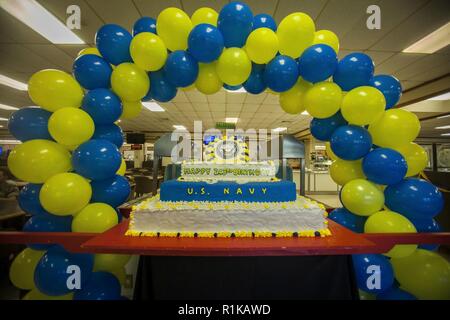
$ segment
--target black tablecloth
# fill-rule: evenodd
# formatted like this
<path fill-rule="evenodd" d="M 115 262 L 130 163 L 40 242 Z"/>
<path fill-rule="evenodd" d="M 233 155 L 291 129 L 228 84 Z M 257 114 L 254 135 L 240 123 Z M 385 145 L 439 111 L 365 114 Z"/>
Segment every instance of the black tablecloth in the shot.
<path fill-rule="evenodd" d="M 138 300 L 161 299 L 222 299 L 226 300 L 245 299 L 357 299 L 357 290 L 350 256 L 293 256 L 271 257 L 158 257 L 142 256 L 139 265 L 134 298 Z"/>

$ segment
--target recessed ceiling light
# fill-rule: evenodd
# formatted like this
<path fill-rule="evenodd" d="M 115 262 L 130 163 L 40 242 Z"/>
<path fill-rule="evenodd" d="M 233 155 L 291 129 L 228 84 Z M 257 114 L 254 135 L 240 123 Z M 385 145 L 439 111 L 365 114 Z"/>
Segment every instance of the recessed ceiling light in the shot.
<path fill-rule="evenodd" d="M 275 132 L 280 132 L 288 130 L 287 129 L 287 127 L 279 127 L 272 130 Z"/>
<path fill-rule="evenodd" d="M 151 101 L 147 102 L 142 102 L 143 106 L 147 109 L 153 112 L 163 112 L 165 111 L 158 103 Z"/>
<path fill-rule="evenodd" d="M 443 101 L 450 100 L 450 92 L 449 92 L 436 96 L 433 97 L 428 99 L 428 100 L 435 101 Z"/>
<path fill-rule="evenodd" d="M 426 36 L 405 49 L 402 51 L 405 53 L 421 53 L 430 54 L 435 52 L 445 47 L 450 44 L 450 36 L 449 38 L 450 30 L 450 21 L 444 25 Z"/>
<path fill-rule="evenodd" d="M 0 128 L 3 128 L 5 126 L 1 125 L 0 124 Z"/>
<path fill-rule="evenodd" d="M 443 133 L 445 134 L 441 134 L 441 136 L 450 136 L 450 133 Z"/>
<path fill-rule="evenodd" d="M 450 114 L 448 114 L 446 115 L 437 117 L 437 119 L 441 119 L 450 117 Z"/>
<path fill-rule="evenodd" d="M 28 89 L 28 88 L 27 84 L 23 83 L 8 77 L 0 74 L 0 84 L 8 86 L 15 89 L 23 91 L 27 91 Z"/>
<path fill-rule="evenodd" d="M 19 108 L 11 106 L 6 105 L 4 104 L 0 104 L 0 109 L 7 110 L 18 110 Z"/>
<path fill-rule="evenodd" d="M 186 130 L 186 127 L 182 125 L 173 125 L 173 127 L 177 130 Z"/>
<path fill-rule="evenodd" d="M 15 0 L 2 0 L 0 3 L 0 7 L 19 20 L 40 34 L 54 44 L 84 44 L 85 42 L 81 39 L 65 25 L 35 0 L 23 0 L 19 1 Z"/>
<path fill-rule="evenodd" d="M 242 87 L 236 90 L 234 90 L 224 89 L 228 92 L 233 93 L 246 93 L 247 91 Z"/>
<path fill-rule="evenodd" d="M 450 129 L 450 125 L 447 125 L 443 126 L 435 127 L 435 129 L 441 130 L 446 129 Z"/>
<path fill-rule="evenodd" d="M 226 119 L 225 117 L 225 122 L 228 123 L 237 123 L 239 119 L 237 118 L 231 117 L 227 117 Z"/>
<path fill-rule="evenodd" d="M 8 119 L 3 117 L 0 117 L 0 121 L 8 121 Z"/>

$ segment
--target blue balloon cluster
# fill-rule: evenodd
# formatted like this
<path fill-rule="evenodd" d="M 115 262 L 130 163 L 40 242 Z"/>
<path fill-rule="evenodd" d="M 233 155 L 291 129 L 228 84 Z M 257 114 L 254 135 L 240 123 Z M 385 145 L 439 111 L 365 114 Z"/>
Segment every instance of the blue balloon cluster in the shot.
<path fill-rule="evenodd" d="M 185 87 L 189 86 L 194 83 L 198 75 L 199 69 L 198 62 L 193 58 L 191 54 L 186 51 L 181 50 L 177 50 L 169 54 L 164 69 L 165 74 L 167 81 L 176 87 Z"/>
<path fill-rule="evenodd" d="M 368 131 L 364 128 L 359 126 L 353 125 L 345 125 L 337 128 L 332 134 L 330 140 L 330 145 L 333 152 L 340 158 L 346 160 L 357 160 L 362 158 L 368 154 L 372 147 L 372 140 L 371 136 Z"/>
<path fill-rule="evenodd" d="M 345 208 L 338 208 L 329 213 L 328 218 L 353 231 L 361 234 L 364 230 L 364 225 L 367 218 L 353 214 Z"/>
<path fill-rule="evenodd" d="M 168 81 L 164 70 L 158 70 L 160 71 L 150 72 L 149 75 L 151 85 L 146 97 L 143 98 L 144 102 L 152 99 L 161 102 L 167 102 L 171 100 L 175 97 L 177 93 L 177 89 L 175 85 L 174 85 Z"/>
<path fill-rule="evenodd" d="M 304 80 L 314 83 L 324 81 L 329 78 L 333 75 L 336 69 L 338 62 L 337 54 L 334 49 L 327 45 L 323 44 L 316 44 L 306 49 L 303 53 L 298 60 L 298 64 L 299 74 Z"/>
<path fill-rule="evenodd" d="M 17 139 L 23 142 L 34 139 L 40 139 L 53 140 L 48 130 L 48 121 L 51 115 L 51 113 L 45 110 L 38 108 L 31 107 L 29 108 L 25 108 L 15 111 L 10 117 L 8 123 L 8 129 L 11 134 Z"/>
<path fill-rule="evenodd" d="M 369 86 L 374 73 L 374 64 L 371 58 L 367 55 L 363 53 L 352 53 L 340 60 L 337 66 L 336 70 L 333 76 L 333 81 L 340 86 L 343 91 L 350 91 L 350 90 L 360 86 Z"/>
<path fill-rule="evenodd" d="M 108 125 L 113 123 L 119 119 L 122 113 L 122 104 L 120 98 L 110 90 L 103 88 L 99 88 L 87 92 L 83 99 L 82 104 L 82 109 L 88 113 L 91 117 L 96 125 Z"/>
<path fill-rule="evenodd" d="M 243 47 L 248 36 L 252 30 L 253 24 L 253 14 L 249 6 L 241 2 L 232 2 L 225 5 L 220 12 L 218 19 L 218 28 L 223 36 L 225 47 Z"/>
<path fill-rule="evenodd" d="M 344 126 L 348 124 L 346 120 L 343 117 L 340 111 L 328 118 L 321 119 L 315 118 L 310 122 L 310 131 L 313 137 L 319 140 L 324 141 L 328 141 L 331 139 L 332 135 L 337 128 Z"/>
<path fill-rule="evenodd" d="M 222 52 L 224 45 L 224 40 L 222 34 L 218 29 L 212 25 L 208 24 L 199 24 L 193 28 L 189 35 L 188 42 L 188 50 L 191 55 L 199 62 L 208 63 L 217 60 Z"/>
<path fill-rule="evenodd" d="M 299 75 L 298 72 L 298 66 L 295 60 L 289 56 L 283 55 L 278 55 L 267 64 L 265 68 L 264 75 L 264 80 L 267 85 L 267 87 L 276 92 L 281 92 L 286 91 L 293 87 L 297 81 Z"/>
<path fill-rule="evenodd" d="M 122 27 L 115 24 L 106 24 L 99 29 L 96 34 L 95 42 L 98 49 L 100 53 L 105 60 L 111 64 L 116 65 L 126 62 L 133 62 L 129 50 L 129 48 L 132 38 L 131 34 L 127 30 Z"/>
<path fill-rule="evenodd" d="M 119 282 L 115 276 L 110 273 L 106 272 L 93 272 L 90 277 L 89 281 L 83 286 L 81 290 L 77 290 L 74 295 L 74 300 L 122 300 L 121 293 L 121 287 Z"/>
<path fill-rule="evenodd" d="M 156 27 L 156 21 L 154 18 L 148 17 L 142 17 L 136 21 L 133 27 L 133 37 L 140 33 L 145 32 L 149 32 L 155 34 L 157 34 Z"/>
<path fill-rule="evenodd" d="M 366 292 L 376 294 L 381 293 L 391 288 L 394 282 L 394 272 L 390 262 L 385 256 L 377 254 L 362 254 L 360 255 L 353 255 L 352 257 L 358 288 Z"/>
<path fill-rule="evenodd" d="M 405 176 L 408 168 L 405 158 L 398 152 L 389 148 L 376 148 L 366 155 L 363 160 L 362 165 L 364 173 L 368 180 L 370 180 L 378 184 L 385 185 L 389 185 L 399 183 Z"/>
<path fill-rule="evenodd" d="M 73 67 L 73 74 L 75 78 L 79 83 L 83 87 L 88 90 L 96 89 L 101 88 L 111 88 L 110 80 L 112 72 L 112 68 L 110 64 L 101 57 L 97 55 L 91 54 L 80 55 L 74 62 Z"/>

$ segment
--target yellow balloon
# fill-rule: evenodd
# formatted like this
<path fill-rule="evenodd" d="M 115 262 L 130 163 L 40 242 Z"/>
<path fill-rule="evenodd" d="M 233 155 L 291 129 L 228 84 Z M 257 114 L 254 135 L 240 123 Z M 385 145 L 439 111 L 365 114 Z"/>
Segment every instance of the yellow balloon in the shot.
<path fill-rule="evenodd" d="M 296 12 L 287 16 L 282 20 L 277 29 L 277 34 L 279 41 L 279 50 L 282 54 L 287 55 L 293 58 L 298 58 L 303 52 L 307 48 L 312 45 L 314 39 L 315 29 L 314 21 L 306 13 Z"/>
<path fill-rule="evenodd" d="M 28 290 L 35 288 L 34 277 L 34 271 L 37 264 L 43 255 L 44 255 L 45 251 L 34 250 L 30 248 L 26 248 L 17 255 L 13 261 L 10 267 L 9 272 L 9 277 L 13 285 L 19 289 Z"/>
<path fill-rule="evenodd" d="M 107 272 L 123 268 L 127 264 L 131 257 L 131 255 L 119 254 L 96 254 L 94 258 L 94 271 L 105 271 Z"/>
<path fill-rule="evenodd" d="M 208 95 L 216 93 L 222 88 L 223 84 L 222 80 L 219 77 L 216 70 L 217 62 L 214 62 L 206 64 L 204 63 L 199 63 L 199 73 L 195 82 L 195 86 L 197 90 L 204 94 Z"/>
<path fill-rule="evenodd" d="M 83 91 L 81 87 L 73 77 L 67 73 L 59 70 L 50 69 L 46 69 L 33 74 L 28 83 L 28 92 L 31 100 L 42 108 L 51 112 L 55 111 L 61 108 L 70 107 L 79 108 L 81 105 L 83 97 Z"/>
<path fill-rule="evenodd" d="M 347 93 L 343 99 L 341 110 L 343 117 L 351 124 L 359 125 L 363 126 L 372 123 L 378 119 L 383 115 L 385 109 L 386 103 L 384 95 L 377 89 L 369 86 L 362 86 L 353 89 Z"/>
<path fill-rule="evenodd" d="M 420 122 L 417 116 L 412 112 L 402 109 L 395 108 L 395 109 L 386 110 L 382 117 L 370 125 L 368 129 L 372 137 L 373 143 L 381 147 L 395 148 L 409 143 L 415 140 L 420 131 Z"/>
<path fill-rule="evenodd" d="M 216 70 L 219 78 L 225 83 L 232 86 L 239 85 L 247 80 L 251 72 L 252 64 L 246 53 L 243 49 L 237 48 L 226 48 L 222 53 L 219 58 L 216 66 Z"/>
<path fill-rule="evenodd" d="M 376 300 L 376 295 L 368 293 L 362 290 L 358 290 L 359 292 L 359 296 L 360 300 Z"/>
<path fill-rule="evenodd" d="M 331 31 L 327 30 L 319 30 L 315 32 L 314 37 L 313 44 L 324 44 L 328 45 L 333 48 L 337 55 L 339 51 L 339 40 L 336 34 Z"/>
<path fill-rule="evenodd" d="M 22 299 L 23 300 L 73 300 L 73 293 L 70 293 L 65 295 L 55 296 L 51 296 L 44 294 L 37 289 L 35 288 L 27 293 Z"/>
<path fill-rule="evenodd" d="M 341 200 L 344 207 L 356 215 L 365 216 L 369 216 L 381 210 L 384 204 L 384 193 L 373 183 L 363 179 L 355 179 L 346 183 L 341 190 Z"/>
<path fill-rule="evenodd" d="M 364 227 L 364 233 L 417 233 L 416 229 L 412 223 L 405 217 L 393 211 L 386 210 L 384 211 L 380 211 L 370 216 L 366 221 Z M 396 245 L 389 251 L 384 255 L 394 258 L 394 257 L 398 258 L 407 256 L 413 253 L 416 249 L 418 245 L 412 244 L 406 245 Z"/>
<path fill-rule="evenodd" d="M 268 28 L 259 28 L 252 31 L 249 35 L 246 42 L 245 49 L 250 60 L 258 64 L 266 64 L 275 57 L 278 51 L 279 46 L 278 42 L 278 38 L 275 32 Z"/>
<path fill-rule="evenodd" d="M 126 163 L 124 159 L 122 158 L 120 167 L 119 168 L 117 172 L 115 173 L 118 175 L 124 176 L 126 171 Z"/>
<path fill-rule="evenodd" d="M 186 87 L 182 87 L 181 89 L 186 92 L 189 91 L 191 91 L 196 88 L 195 84 L 196 83 L 192 84 Z"/>
<path fill-rule="evenodd" d="M 350 161 L 339 159 L 333 162 L 330 167 L 330 175 L 334 182 L 335 182 L 339 185 L 343 186 L 348 182 L 355 179 L 366 179 L 362 169 L 362 160 Z"/>
<path fill-rule="evenodd" d="M 85 48 L 80 51 L 77 56 L 81 56 L 87 54 L 93 54 L 102 57 L 99 51 L 96 47 L 88 47 L 90 48 Z"/>
<path fill-rule="evenodd" d="M 218 14 L 214 9 L 207 7 L 203 7 L 196 10 L 191 17 L 191 19 L 193 27 L 194 27 L 199 24 L 204 24 L 202 23 L 209 24 L 215 26 L 217 26 Z"/>
<path fill-rule="evenodd" d="M 407 163 L 408 169 L 406 175 L 406 177 L 416 176 L 425 169 L 428 163 L 428 155 L 424 148 L 419 145 L 415 143 L 411 142 L 412 143 L 402 145 L 395 148 L 405 159 Z"/>
<path fill-rule="evenodd" d="M 139 115 L 141 111 L 143 106 L 141 101 L 122 101 L 122 105 L 123 109 L 121 117 L 121 119 L 129 119 L 134 118 Z"/>
<path fill-rule="evenodd" d="M 113 90 L 122 100 L 129 101 L 136 101 L 142 99 L 147 93 L 150 87 L 150 81 L 148 76 L 146 72 L 135 64 L 131 63 L 122 63 L 115 68 L 112 73 L 111 78 L 111 85 Z"/>
<path fill-rule="evenodd" d="M 78 213 L 74 216 L 72 223 L 72 231 L 75 232 L 100 233 L 105 231 L 118 224 L 118 218 L 117 213 L 114 208 L 107 204 L 103 203 L 91 203 L 86 206 Z"/>
<path fill-rule="evenodd" d="M 331 148 L 330 144 L 331 143 L 327 141 L 326 144 L 326 153 L 331 160 L 335 161 L 339 159 L 341 159 L 335 155 Z"/>
<path fill-rule="evenodd" d="M 186 50 L 188 45 L 187 43 L 189 34 L 193 26 L 191 21 L 188 15 L 183 11 L 177 8 L 171 7 L 165 9 L 158 15 L 156 25 L 157 33 L 161 38 L 164 42 L 167 48 L 171 51 L 182 50 Z"/>
<path fill-rule="evenodd" d="M 41 189 L 39 197 L 41 204 L 47 211 L 53 214 L 61 216 L 65 216 L 77 213 L 87 205 L 91 199 L 92 191 L 90 183 L 83 177 L 74 173 L 63 173 L 52 176 L 45 182 Z"/>
<path fill-rule="evenodd" d="M 155 71 L 161 69 L 164 65 L 167 58 L 167 49 L 164 43 L 159 36 L 149 32 L 142 32 L 133 37 L 130 46 L 130 53 L 133 60 L 136 65 L 141 68 L 147 71 Z"/>
<path fill-rule="evenodd" d="M 270 94 L 275 95 L 279 95 L 279 93 L 274 91 L 269 88 L 265 88 L 267 89 L 265 91 Z"/>
<path fill-rule="evenodd" d="M 326 118 L 330 117 L 336 113 L 340 109 L 342 101 L 342 92 L 339 86 L 332 82 L 320 82 L 315 84 L 307 91 L 305 95 L 304 102 L 306 109 L 311 116 L 317 118 Z"/>
<path fill-rule="evenodd" d="M 279 94 L 279 102 L 282 109 L 286 112 L 290 114 L 299 114 L 305 110 L 304 105 L 304 100 L 305 94 L 313 85 L 309 82 L 305 81 L 300 76 L 297 83 L 290 89 L 286 91 Z"/>
<path fill-rule="evenodd" d="M 48 130 L 53 139 L 62 145 L 71 146 L 82 144 L 90 139 L 94 133 L 95 129 L 94 123 L 91 117 L 83 110 L 75 108 L 63 108 L 54 112 L 49 119 L 48 124 Z"/>
<path fill-rule="evenodd" d="M 390 260 L 394 270 L 395 277 L 400 284 L 402 288 L 422 300 L 450 300 L 450 265 L 448 261 L 437 253 L 422 249 L 418 249 L 408 256 L 401 258 L 394 258 Z"/>
<path fill-rule="evenodd" d="M 56 174 L 66 172 L 72 169 L 71 160 L 71 156 L 68 150 L 62 146 L 52 141 L 36 139 L 18 145 L 13 149 L 8 158 L 8 166 L 12 174 L 19 179 L 25 181 L 33 183 L 44 183 L 47 179 Z"/>

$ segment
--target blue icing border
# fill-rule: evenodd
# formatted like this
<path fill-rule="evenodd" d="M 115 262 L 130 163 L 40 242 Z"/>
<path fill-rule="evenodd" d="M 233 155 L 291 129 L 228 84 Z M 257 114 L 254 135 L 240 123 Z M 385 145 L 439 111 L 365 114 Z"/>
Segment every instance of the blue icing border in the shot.
<path fill-rule="evenodd" d="M 280 202 L 295 201 L 297 196 L 296 193 L 295 183 L 288 181 L 266 182 L 252 182 L 240 184 L 233 182 L 221 181 L 212 184 L 204 182 L 190 182 L 184 181 L 170 180 L 162 183 L 160 190 L 160 201 L 208 201 L 212 202 L 229 201 L 264 202 Z"/>

